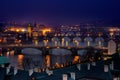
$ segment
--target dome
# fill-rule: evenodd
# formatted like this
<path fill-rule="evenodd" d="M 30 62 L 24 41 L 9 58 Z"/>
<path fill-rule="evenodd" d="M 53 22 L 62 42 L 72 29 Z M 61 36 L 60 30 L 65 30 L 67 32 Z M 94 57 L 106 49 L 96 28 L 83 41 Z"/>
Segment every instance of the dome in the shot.
<path fill-rule="evenodd" d="M 57 49 L 52 49 L 52 53 L 50 54 L 55 55 L 68 55 L 72 54 L 71 51 L 64 49 L 59 49 L 55 48 Z"/>
<path fill-rule="evenodd" d="M 41 55 L 42 53 L 43 52 L 39 50 L 34 48 L 24 48 L 23 50 L 22 48 L 22 53 L 26 55 Z"/>

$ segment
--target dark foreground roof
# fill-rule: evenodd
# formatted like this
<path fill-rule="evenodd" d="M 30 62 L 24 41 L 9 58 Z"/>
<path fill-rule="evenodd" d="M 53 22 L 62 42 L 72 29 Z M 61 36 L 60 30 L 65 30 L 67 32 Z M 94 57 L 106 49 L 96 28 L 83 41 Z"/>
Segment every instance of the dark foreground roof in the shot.
<path fill-rule="evenodd" d="M 110 68 L 108 66 L 108 72 L 104 72 L 104 65 L 109 65 L 109 61 L 98 61 L 100 62 L 96 62 L 96 66 L 90 63 L 90 70 L 88 70 L 88 63 L 81 64 L 81 69 L 79 70 L 76 65 L 72 65 L 68 67 L 62 68 L 57 69 L 53 70 L 53 74 L 50 75 L 50 76 L 45 72 L 40 72 L 42 73 L 36 72 L 35 72 L 30 76 L 29 77 L 29 72 L 24 70 L 18 70 L 17 74 L 15 75 L 14 76 L 14 72 L 13 68 L 11 68 L 9 74 L 6 74 L 6 68 L 0 68 L 0 80 L 31 80 L 32 76 L 33 77 L 37 80 L 62 80 L 62 76 L 63 74 L 67 74 L 68 78 L 68 80 L 74 80 L 71 77 L 70 73 L 73 72 L 75 73 L 75 80 L 83 80 L 87 79 L 92 80 L 112 80 L 112 76 Z"/>

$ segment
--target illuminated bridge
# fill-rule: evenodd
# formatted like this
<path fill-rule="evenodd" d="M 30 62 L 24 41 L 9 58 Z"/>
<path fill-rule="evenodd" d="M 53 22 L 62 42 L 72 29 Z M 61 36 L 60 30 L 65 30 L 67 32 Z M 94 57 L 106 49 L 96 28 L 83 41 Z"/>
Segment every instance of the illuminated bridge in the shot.
<path fill-rule="evenodd" d="M 42 52 L 48 51 L 48 50 L 57 48 L 60 49 L 66 49 L 71 51 L 75 53 L 75 51 L 81 50 L 86 48 L 87 46 L 86 47 L 82 46 L 50 46 L 36 45 L 31 44 L 27 45 L 19 45 L 14 44 L 10 45 L 0 45 L 0 49 L 1 48 L 4 50 L 2 51 L 11 50 L 15 50 L 15 53 L 19 53 L 18 52 L 20 53 L 22 49 L 29 48 L 35 48 L 41 50 L 42 50 Z M 100 47 L 102 48 L 98 47 L 92 47 L 97 50 L 102 50 L 106 51 L 109 49 L 106 47 Z M 89 46 L 88 45 L 88 47 L 89 47 Z"/>

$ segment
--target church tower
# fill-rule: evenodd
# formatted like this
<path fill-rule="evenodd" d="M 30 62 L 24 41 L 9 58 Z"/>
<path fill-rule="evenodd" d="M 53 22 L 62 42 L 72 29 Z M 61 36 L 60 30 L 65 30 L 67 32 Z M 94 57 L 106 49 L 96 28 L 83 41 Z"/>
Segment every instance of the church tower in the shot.
<path fill-rule="evenodd" d="M 32 37 L 32 28 L 31 24 L 28 24 L 28 36 L 31 37 Z"/>

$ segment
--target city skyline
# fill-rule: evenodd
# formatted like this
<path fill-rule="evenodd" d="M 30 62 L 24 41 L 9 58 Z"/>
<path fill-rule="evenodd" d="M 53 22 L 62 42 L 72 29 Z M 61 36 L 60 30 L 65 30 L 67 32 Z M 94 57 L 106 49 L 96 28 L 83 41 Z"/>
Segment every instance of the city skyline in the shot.
<path fill-rule="evenodd" d="M 93 1 L 85 0 L 74 1 L 72 0 L 67 1 L 61 0 L 51 0 L 53 1 L 45 0 L 35 0 L 37 1 L 31 0 L 22 0 L 18 1 L 12 0 L 13 1 L 5 0 L 1 0 L 0 3 L 0 8 L 1 12 L 0 15 L 1 21 L 11 21 L 23 23 L 30 22 L 34 22 L 46 24 L 50 25 L 63 24 L 70 24 L 75 25 L 73 24 L 87 23 L 91 23 L 99 25 L 119 25 L 120 19 L 119 15 L 120 13 L 119 9 L 120 9 L 119 3 L 120 1 L 109 0 L 103 1 L 105 0 L 91 0 Z"/>
<path fill-rule="evenodd" d="M 120 0 L 0 0 L 0 80 L 120 80 L 120 15 Z"/>

